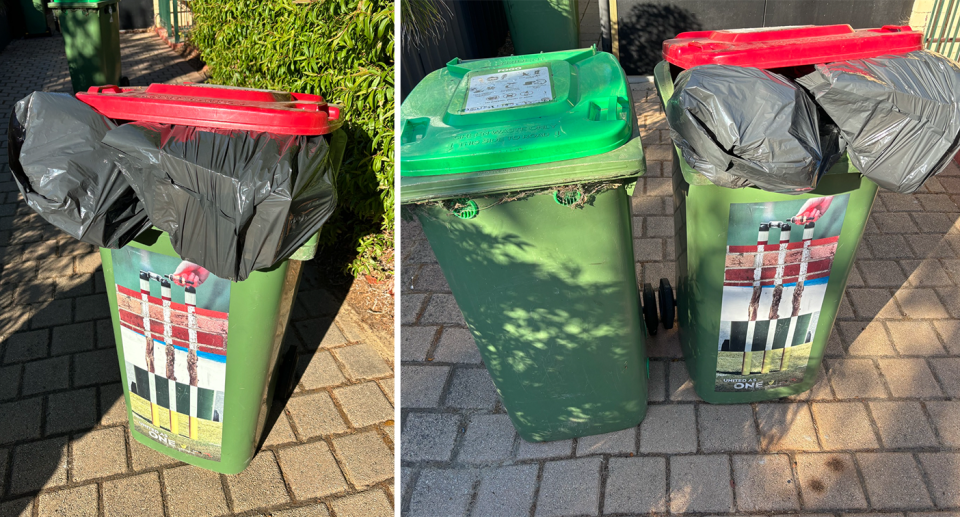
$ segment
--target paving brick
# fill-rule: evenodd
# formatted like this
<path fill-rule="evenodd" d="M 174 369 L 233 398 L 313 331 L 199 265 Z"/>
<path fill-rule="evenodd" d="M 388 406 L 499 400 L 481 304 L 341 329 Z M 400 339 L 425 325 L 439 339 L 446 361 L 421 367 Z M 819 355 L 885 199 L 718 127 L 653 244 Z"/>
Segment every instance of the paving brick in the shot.
<path fill-rule="evenodd" d="M 827 377 L 838 399 L 871 398 L 887 398 L 887 392 L 882 383 L 878 370 L 871 359 L 830 359 L 826 365 Z"/>
<path fill-rule="evenodd" d="M 63 437 L 31 442 L 14 447 L 10 471 L 9 495 L 14 495 L 67 484 L 67 439 Z"/>
<path fill-rule="evenodd" d="M 427 295 L 421 294 L 404 294 L 401 298 L 400 323 L 403 325 L 411 325 L 416 323 L 421 311 Z"/>
<path fill-rule="evenodd" d="M 908 453 L 857 453 L 856 458 L 863 476 L 865 487 L 872 507 L 880 510 L 901 509 L 928 509 L 932 504 L 923 481 L 921 473 L 912 455 Z"/>
<path fill-rule="evenodd" d="M 950 287 L 955 285 L 953 280 L 939 261 L 931 259 L 919 261 L 902 260 L 901 264 L 908 274 L 909 285 L 913 287 Z"/>
<path fill-rule="evenodd" d="M 869 234 L 864 236 L 864 243 L 868 246 L 874 257 L 882 259 L 914 258 L 903 236 L 895 234 Z"/>
<path fill-rule="evenodd" d="M 50 301 L 35 305 L 37 310 L 31 318 L 30 323 L 31 329 L 36 329 L 59 325 L 65 325 L 72 321 L 72 300 L 56 300 L 51 302 Z"/>
<path fill-rule="evenodd" d="M 944 355 L 947 353 L 940 343 L 938 335 L 932 322 L 926 321 L 886 321 L 894 346 L 901 355 L 917 355 L 921 356 Z"/>
<path fill-rule="evenodd" d="M 453 376 L 444 406 L 471 409 L 494 409 L 498 396 L 496 388 L 486 369 L 482 368 L 458 368 L 453 370 Z"/>
<path fill-rule="evenodd" d="M 769 454 L 765 455 L 734 455 L 732 461 L 736 491 L 737 505 L 741 511 L 798 511 L 800 507 L 796 485 L 793 479 L 790 458 L 784 454 Z"/>
<path fill-rule="evenodd" d="M 329 512 L 324 503 L 318 503 L 313 505 L 287 509 L 278 511 L 275 510 L 270 512 L 270 517 L 329 517 Z M 347 512 L 352 507 L 345 507 Z M 367 514 L 361 513 L 359 515 L 365 515 Z"/>
<path fill-rule="evenodd" d="M 261 450 L 243 472 L 225 477 L 230 493 L 233 510 L 238 513 L 251 509 L 279 504 L 289 501 L 286 489 L 273 453 Z"/>
<path fill-rule="evenodd" d="M 644 196 L 638 189 L 631 198 L 631 202 L 633 214 L 638 215 L 657 215 L 666 213 L 665 208 L 665 204 L 661 198 Z"/>
<path fill-rule="evenodd" d="M 69 387 L 69 367 L 70 361 L 69 357 L 64 356 L 31 362 L 24 364 L 23 382 L 22 391 L 23 395 L 31 395 L 65 388 Z"/>
<path fill-rule="evenodd" d="M 919 230 L 911 218 L 902 214 L 879 212 L 875 212 L 870 215 L 870 220 L 876 223 L 876 225 L 886 233 L 913 234 Z"/>
<path fill-rule="evenodd" d="M 905 283 L 906 279 L 899 265 L 896 261 L 888 260 L 870 260 L 860 262 L 859 264 L 862 275 L 866 285 L 872 287 L 899 287 Z"/>
<path fill-rule="evenodd" d="M 828 453 L 808 453 L 795 456 L 798 479 L 801 486 L 801 492 L 804 509 L 818 509 L 841 508 L 853 510 L 867 508 L 867 503 L 858 478 L 852 454 Z"/>
<path fill-rule="evenodd" d="M 944 319 L 949 317 L 944 307 L 937 296 L 937 292 L 932 289 L 921 289 L 901 288 L 895 294 L 895 299 L 907 317 L 913 319 Z"/>
<path fill-rule="evenodd" d="M 107 297 L 101 294 L 75 298 L 75 309 L 74 320 L 78 322 L 83 321 L 108 318 L 110 317 L 109 306 Z"/>
<path fill-rule="evenodd" d="M 415 244 L 409 255 L 407 256 L 406 261 L 410 263 L 437 263 L 437 260 L 431 247 L 427 240 L 422 240 Z"/>
<path fill-rule="evenodd" d="M 767 451 L 791 450 L 802 451 L 815 451 L 820 449 L 809 407 L 806 403 L 770 403 L 757 405 L 756 415 L 759 426 L 761 449 Z"/>
<path fill-rule="evenodd" d="M 475 343 L 472 335 L 468 329 L 454 328 L 445 328 L 441 336 L 436 350 L 433 356 L 435 361 L 446 362 L 472 364 L 479 364 L 482 360 L 480 353 Z"/>
<path fill-rule="evenodd" d="M 695 401 L 700 399 L 695 392 L 692 380 L 690 378 L 684 362 L 671 362 L 669 365 L 669 390 L 668 392 L 670 400 L 679 401 Z"/>
<path fill-rule="evenodd" d="M 459 415 L 446 414 L 411 413 L 407 418 L 401 436 L 401 457 L 403 461 L 423 461 L 427 460 L 440 461 L 447 461 L 451 458 L 452 450 L 460 429 L 461 419 Z"/>
<path fill-rule="evenodd" d="M 326 442 L 321 441 L 282 449 L 277 452 L 279 464 L 285 478 L 289 484 L 295 500 L 303 500 L 327 496 L 333 494 L 346 491 L 349 487 L 335 459 Z"/>
<path fill-rule="evenodd" d="M 954 448 L 960 448 L 960 401 L 928 401 L 925 404 L 932 423 L 942 444 L 947 447 Z"/>
<path fill-rule="evenodd" d="M 725 455 L 699 455 L 695 456 L 674 456 L 670 458 L 670 511 L 674 513 L 697 512 L 730 512 L 734 510 L 729 458 Z"/>
<path fill-rule="evenodd" d="M 386 398 L 375 382 L 366 382 L 361 384 L 335 389 L 333 393 L 351 424 L 355 427 L 362 427 L 379 423 L 392 419 L 394 415 L 393 407 Z"/>
<path fill-rule="evenodd" d="M 647 336 L 646 341 L 648 357 L 652 359 L 657 358 L 682 358 L 682 353 L 680 348 L 679 335 L 679 329 L 676 324 L 673 329 L 667 330 L 661 328 L 655 336 Z"/>
<path fill-rule="evenodd" d="M 443 387 L 451 369 L 446 366 L 401 366 L 401 374 L 403 381 L 401 385 L 401 403 L 403 408 L 414 408 L 435 407 L 439 405 Z"/>
<path fill-rule="evenodd" d="M 598 515 L 599 509 L 601 457 L 592 457 L 574 460 L 552 461 L 544 464 L 535 516 L 540 517 L 571 515 Z"/>
<path fill-rule="evenodd" d="M 41 431 L 42 401 L 40 397 L 25 399 L 20 399 L 0 405 L 0 415 L 5 415 L 5 425 L 0 426 L 0 444 L 16 442 L 22 440 L 39 438 Z"/>
<path fill-rule="evenodd" d="M 944 508 L 950 508 L 960 506 L 960 477 L 956 476 L 960 469 L 960 453 L 939 451 L 931 453 L 921 453 L 917 456 L 928 480 L 928 489 L 937 507 Z"/>
<path fill-rule="evenodd" d="M 847 296 L 851 303 L 858 317 L 867 320 L 871 320 L 877 317 L 884 319 L 899 318 L 902 314 L 887 289 L 875 289 L 858 288 L 847 290 Z"/>
<path fill-rule="evenodd" d="M 351 495 L 334 500 L 331 505 L 336 514 L 345 516 L 350 515 L 361 515 L 371 517 L 393 517 L 394 511 L 390 504 L 390 498 L 380 490 L 370 490 L 368 491 Z"/>
<path fill-rule="evenodd" d="M 519 447 L 516 455 L 517 459 L 540 459 L 563 458 L 572 456 L 573 450 L 573 440 L 560 440 L 548 442 L 528 442 L 521 438 L 519 441 Z"/>
<path fill-rule="evenodd" d="M 614 513 L 640 514 L 663 513 L 667 511 L 666 492 L 666 459 L 659 457 L 645 457 L 623 458 L 611 457 L 608 464 L 603 511 L 605 514 Z"/>
<path fill-rule="evenodd" d="M 477 517 L 497 517 L 507 515 L 527 515 L 533 503 L 538 469 L 537 465 L 528 464 L 502 467 L 483 472 L 471 515 Z"/>
<path fill-rule="evenodd" d="M 322 350 L 317 352 L 311 357 L 301 357 L 299 362 L 302 373 L 299 386 L 306 390 L 312 390 L 345 384 L 347 381 L 336 362 L 328 351 Z"/>
<path fill-rule="evenodd" d="M 952 201 L 948 195 L 944 194 L 917 194 L 916 196 L 925 210 L 933 212 L 958 212 L 958 205 Z"/>
<path fill-rule="evenodd" d="M 703 452 L 753 452 L 759 450 L 759 438 L 754 420 L 753 409 L 748 405 L 735 405 L 723 406 L 700 404 L 698 408 L 698 419 L 700 443 Z"/>
<path fill-rule="evenodd" d="M 345 432 L 348 428 L 333 403 L 329 394 L 325 392 L 293 397 L 288 401 L 287 406 L 289 413 L 300 432 L 300 437 L 307 438 Z"/>
<path fill-rule="evenodd" d="M 960 319 L 960 288 L 937 288 L 936 291 L 940 297 L 945 308 L 950 315 L 951 318 Z"/>
<path fill-rule="evenodd" d="M 220 477 L 217 473 L 190 466 L 182 466 L 162 471 L 162 480 L 166 495 L 167 514 L 171 517 L 211 517 L 224 514 L 229 512 L 223 491 Z M 316 475 L 322 475 L 321 471 Z"/>
<path fill-rule="evenodd" d="M 889 389 L 895 398 L 925 398 L 942 396 L 942 392 L 926 361 L 920 358 L 912 358 L 894 359 L 878 359 L 877 363 Z"/>
<path fill-rule="evenodd" d="M 640 425 L 639 450 L 640 454 L 659 453 L 674 453 L 695 452 L 697 448 L 695 413 L 694 406 L 690 404 L 676 405 L 656 405 L 648 407 L 646 416 Z"/>
<path fill-rule="evenodd" d="M 820 442 L 823 450 L 857 450 L 878 448 L 879 444 L 873 432 L 865 405 L 859 402 L 842 402 L 840 403 L 813 403 L 811 409 L 817 426 Z"/>
<path fill-rule="evenodd" d="M 129 444 L 132 466 L 134 471 L 140 471 L 164 466 L 173 465 L 180 463 L 179 461 L 159 452 L 136 441 L 131 435 L 128 428 L 124 430 Z"/>
<path fill-rule="evenodd" d="M 431 297 L 421 318 L 421 322 L 425 324 L 440 324 L 465 326 L 466 324 L 452 294 L 434 294 Z"/>
<path fill-rule="evenodd" d="M 392 376 L 391 378 L 383 379 L 378 380 L 378 384 L 381 386 L 389 401 L 394 405 L 395 392 L 394 379 Z"/>
<path fill-rule="evenodd" d="M 95 517 L 99 516 L 98 488 L 96 483 L 79 487 L 41 494 L 37 499 L 38 517 Z"/>
<path fill-rule="evenodd" d="M 941 383 L 944 394 L 950 397 L 956 397 L 960 396 L 960 358 L 940 358 L 936 360 L 928 362 Z"/>
<path fill-rule="evenodd" d="M 163 515 L 163 504 L 158 473 L 154 472 L 149 472 L 143 474 L 104 482 L 102 486 L 104 517 L 142 517 L 148 515 Z"/>
<path fill-rule="evenodd" d="M 53 328 L 53 336 L 50 349 L 52 355 L 58 355 L 91 350 L 95 347 L 94 332 L 94 324 L 90 322 L 61 326 Z"/>
<path fill-rule="evenodd" d="M 418 327 L 414 326 L 401 326 L 401 361 L 425 361 L 427 357 L 427 352 L 432 345 L 439 327 L 435 326 Z M 455 329 L 464 332 L 469 332 L 465 329 Z M 448 329 L 445 333 L 449 331 L 453 329 Z"/>
<path fill-rule="evenodd" d="M 956 253 L 950 244 L 950 240 L 939 234 L 918 234 L 904 235 L 907 241 L 911 247 L 916 257 L 925 259 L 936 258 L 952 258 L 956 256 Z"/>
<path fill-rule="evenodd" d="M 55 394 L 48 396 L 45 435 L 56 434 L 75 430 L 92 429 L 97 423 L 98 418 L 97 411 L 97 396 L 95 388 L 88 388 Z"/>
<path fill-rule="evenodd" d="M 73 385 L 77 387 L 98 384 L 104 384 L 118 381 L 121 379 L 116 350 L 104 349 L 95 351 L 75 354 L 73 358 L 73 364 L 74 374 Z"/>
<path fill-rule="evenodd" d="M 320 318 L 297 322 L 294 325 L 303 340 L 304 345 L 307 350 L 325 349 L 342 345 L 348 342 L 347 338 L 343 335 L 339 328 L 333 324 L 332 318 Z"/>
<path fill-rule="evenodd" d="M 869 404 L 870 410 L 879 429 L 881 439 L 885 448 L 910 448 L 937 447 L 938 443 L 919 401 L 871 401 Z"/>
<path fill-rule="evenodd" d="M 116 344 L 115 335 L 112 321 L 108 319 L 104 320 L 100 320 L 96 322 L 96 332 L 97 336 L 96 345 L 97 348 L 115 348 Z"/>
<path fill-rule="evenodd" d="M 52 282 L 35 282 L 25 283 L 16 288 L 16 293 L 14 299 L 17 304 L 29 304 L 47 302 L 54 297 L 55 289 L 55 284 Z"/>
<path fill-rule="evenodd" d="M 664 250 L 663 239 L 657 238 L 633 239 L 634 259 L 639 262 L 648 261 L 659 261 L 664 259 Z"/>
<path fill-rule="evenodd" d="M 333 354 L 344 366 L 344 372 L 350 379 L 355 380 L 369 379 L 391 375 L 392 371 L 387 363 L 383 360 L 372 346 L 365 344 L 360 344 L 334 349 Z"/>
<path fill-rule="evenodd" d="M 280 414 L 271 427 L 266 430 L 269 433 L 263 443 L 264 447 L 269 447 L 282 444 L 296 442 L 297 440 L 289 420 L 284 414 Z"/>
<path fill-rule="evenodd" d="M 414 283 L 414 290 L 420 291 L 441 292 L 450 292 L 450 288 L 439 265 L 435 264 L 426 264 L 421 267 Z"/>
<path fill-rule="evenodd" d="M 577 456 L 584 456 L 598 454 L 635 454 L 637 451 L 637 427 L 632 427 L 618 431 L 597 435 L 587 436 L 579 438 L 577 442 L 576 453 Z"/>
<path fill-rule="evenodd" d="M 477 470 L 451 470 L 425 469 L 420 474 L 412 493 L 408 515 L 412 517 L 426 517 L 466 515 L 467 509 L 473 497 L 474 489 L 479 477 Z"/>
<path fill-rule="evenodd" d="M 22 498 L 1 503 L 0 504 L 0 517 L 33 517 L 34 502 L 32 498 Z"/>
<path fill-rule="evenodd" d="M 500 461 L 508 459 L 511 455 L 516 434 L 516 432 L 507 414 L 476 414 L 471 416 L 467 425 L 462 447 L 457 458 L 458 462 L 473 463 Z"/>
<path fill-rule="evenodd" d="M 6 339 L 4 343 L 5 347 L 4 360 L 5 364 L 20 362 L 46 357 L 48 353 L 50 334 L 49 330 L 38 330 L 29 332 L 20 332 L 12 335 Z"/>
<path fill-rule="evenodd" d="M 89 432 L 79 436 L 72 441 L 72 480 L 77 481 L 83 481 L 123 473 L 127 470 L 124 430 L 120 428 L 109 428 Z"/>
<path fill-rule="evenodd" d="M 656 361 L 649 361 L 649 378 L 647 384 L 648 393 L 647 398 L 648 402 L 662 402 L 666 400 L 666 375 L 667 363 L 663 361 Z"/>

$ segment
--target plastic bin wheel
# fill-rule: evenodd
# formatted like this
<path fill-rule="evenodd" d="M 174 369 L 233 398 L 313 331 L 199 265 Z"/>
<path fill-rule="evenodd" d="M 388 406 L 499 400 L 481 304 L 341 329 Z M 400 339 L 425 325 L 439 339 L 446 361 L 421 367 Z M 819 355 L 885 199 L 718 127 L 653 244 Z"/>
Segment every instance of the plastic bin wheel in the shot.
<path fill-rule="evenodd" d="M 295 388 L 296 375 L 298 364 L 298 355 L 296 347 L 291 346 L 284 354 L 278 375 L 274 396 L 276 400 L 286 401 L 291 397 Z"/>
<path fill-rule="evenodd" d="M 123 87 L 128 87 L 130 86 L 130 82 L 128 77 L 126 76 L 121 76 L 118 82 L 118 86 Z"/>
<path fill-rule="evenodd" d="M 657 303 L 655 294 L 652 285 L 648 283 L 643 284 L 642 299 L 642 311 L 647 330 L 650 335 L 656 335 L 658 327 Z"/>
<path fill-rule="evenodd" d="M 673 291 L 669 281 L 665 278 L 661 278 L 659 286 L 658 297 L 660 317 L 662 323 L 665 329 L 672 329 L 674 325 L 676 303 Z"/>

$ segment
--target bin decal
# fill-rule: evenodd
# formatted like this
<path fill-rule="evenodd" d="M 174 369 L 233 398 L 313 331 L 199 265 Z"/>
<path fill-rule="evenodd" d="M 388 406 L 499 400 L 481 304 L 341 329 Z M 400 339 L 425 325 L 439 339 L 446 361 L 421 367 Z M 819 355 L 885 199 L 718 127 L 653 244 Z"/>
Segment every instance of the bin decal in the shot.
<path fill-rule="evenodd" d="M 131 427 L 140 433 L 175 450 L 213 461 L 220 461 L 224 399 L 230 282 L 210 274 L 195 264 L 173 257 L 131 247 L 112 251 L 122 344 L 132 416 Z"/>
<path fill-rule="evenodd" d="M 715 392 L 748 392 L 783 387 L 803 382 L 850 194 L 775 202 L 731 204 L 730 211 L 715 386 Z"/>

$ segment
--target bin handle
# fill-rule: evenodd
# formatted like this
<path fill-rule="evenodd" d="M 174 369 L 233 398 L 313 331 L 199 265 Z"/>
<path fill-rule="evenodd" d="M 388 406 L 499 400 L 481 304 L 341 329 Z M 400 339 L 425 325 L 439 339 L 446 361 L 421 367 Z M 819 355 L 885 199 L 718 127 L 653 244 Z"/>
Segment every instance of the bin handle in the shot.
<path fill-rule="evenodd" d="M 340 112 L 342 108 L 341 106 L 334 104 L 329 104 L 328 102 L 327 106 L 328 116 L 328 120 L 338 120 L 340 116 Z"/>
<path fill-rule="evenodd" d="M 109 93 L 122 93 L 123 91 L 121 88 L 115 85 L 106 85 L 102 86 L 93 86 L 88 89 L 88 93 L 99 94 L 105 91 L 109 91 Z"/>

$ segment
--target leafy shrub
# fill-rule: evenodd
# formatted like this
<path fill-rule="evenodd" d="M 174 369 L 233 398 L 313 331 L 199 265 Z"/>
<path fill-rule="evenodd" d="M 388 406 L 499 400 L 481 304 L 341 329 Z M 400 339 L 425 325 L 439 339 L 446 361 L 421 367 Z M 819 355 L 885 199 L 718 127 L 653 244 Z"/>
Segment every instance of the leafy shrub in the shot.
<path fill-rule="evenodd" d="M 394 41 L 393 26 L 394 10 L 392 0 L 261 0 L 254 2 L 223 0 L 193 0 L 194 25 L 189 40 L 200 52 L 209 69 L 211 83 L 247 87 L 284 90 L 322 95 L 329 102 L 344 106 L 341 115 L 349 139 L 338 184 L 339 204 L 334 216 L 325 226 L 321 236 L 322 245 L 350 242 L 358 254 L 348 268 L 353 275 L 370 274 L 381 278 L 393 269 L 394 182 Z"/>

